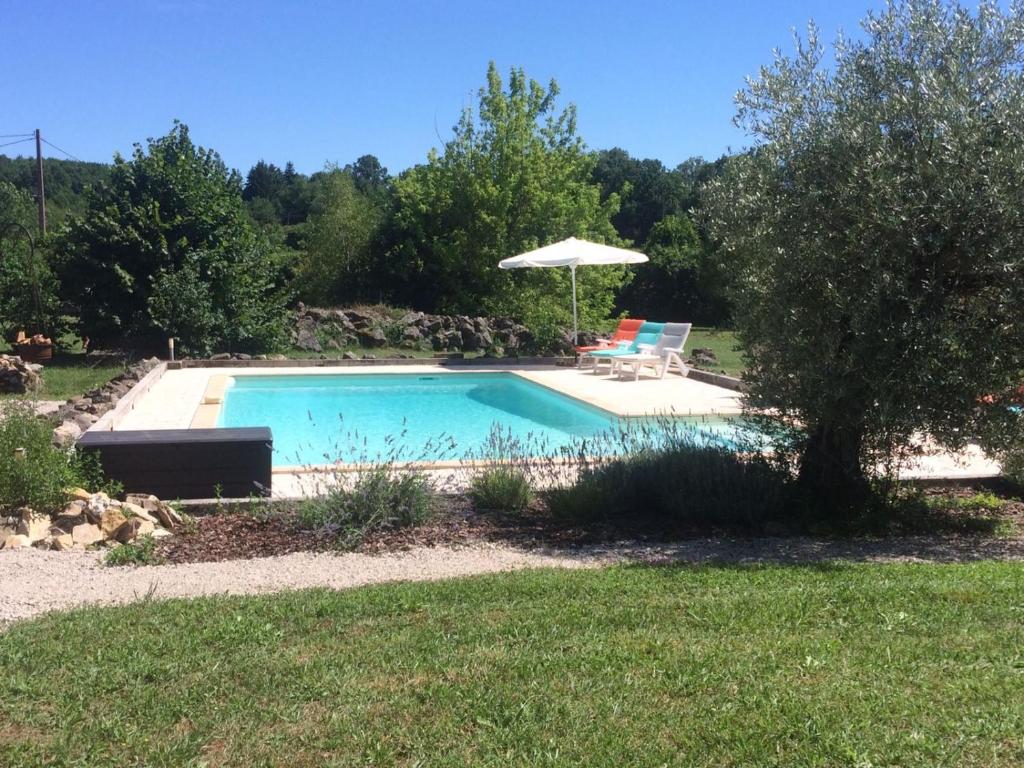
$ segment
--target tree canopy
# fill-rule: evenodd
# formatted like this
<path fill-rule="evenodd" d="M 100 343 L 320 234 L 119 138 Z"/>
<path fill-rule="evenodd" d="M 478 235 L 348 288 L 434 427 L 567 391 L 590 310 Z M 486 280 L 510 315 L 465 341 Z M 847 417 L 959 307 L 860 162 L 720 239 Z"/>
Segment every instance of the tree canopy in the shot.
<path fill-rule="evenodd" d="M 559 89 L 553 80 L 546 86 L 528 78 L 522 69 L 512 69 L 506 87 L 492 62 L 476 110 L 467 107 L 442 152 L 432 151 L 426 164 L 415 167 L 395 180 L 396 230 L 390 259 L 405 265 L 408 297 L 416 306 L 467 313 L 486 311 L 512 314 L 536 325 L 571 322 L 568 270 L 521 270 L 512 275 L 497 268 L 499 260 L 572 235 L 609 243 L 621 242 L 610 220 L 619 203 L 615 194 L 602 201 L 600 186 L 590 179 L 594 161 L 576 132 L 575 107 L 555 108 Z M 605 319 L 612 310 L 615 292 L 627 275 L 623 268 L 582 268 L 578 274 L 583 322 Z"/>
<path fill-rule="evenodd" d="M 227 169 L 216 152 L 193 145 L 187 127 L 177 122 L 169 135 L 136 146 L 130 161 L 116 156 L 108 181 L 90 190 L 87 209 L 82 219 L 73 219 L 55 244 L 62 281 L 75 289 L 68 293 L 82 333 L 98 344 L 125 343 L 143 347 L 161 346 L 172 328 L 166 327 L 167 313 L 155 312 L 150 300 L 155 286 L 184 288 L 189 279 L 200 280 L 217 296 L 217 324 L 204 328 L 209 340 L 185 338 L 185 346 L 226 345 L 245 350 L 269 348 L 279 339 L 282 308 L 277 287 L 277 270 L 266 244 L 254 228 L 242 201 L 240 175 Z"/>
<path fill-rule="evenodd" d="M 982 1 L 976 11 L 935 0 L 904 0 L 864 19 L 862 40 L 838 39 L 834 61 L 827 61 L 814 26 L 791 57 L 780 54 L 738 95 L 738 120 L 756 140 L 755 149 L 729 163 L 723 178 L 710 183 L 705 214 L 734 275 L 735 323 L 748 352 L 750 402 L 804 426 L 798 437 L 802 484 L 836 511 L 853 508 L 843 502 L 864 495 L 869 468 L 922 432 L 954 448 L 962 444 L 988 415 L 1017 420 L 1008 409 L 981 409 L 981 398 L 1018 384 L 1024 367 L 1024 327 L 1019 317 L 1024 288 L 1024 5 L 1017 3 L 1004 13 L 995 2 Z"/>

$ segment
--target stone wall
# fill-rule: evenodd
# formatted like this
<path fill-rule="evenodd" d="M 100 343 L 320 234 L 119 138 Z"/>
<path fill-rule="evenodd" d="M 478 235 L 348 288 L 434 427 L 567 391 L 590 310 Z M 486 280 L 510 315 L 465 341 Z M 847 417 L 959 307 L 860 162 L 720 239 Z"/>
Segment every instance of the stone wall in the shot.
<path fill-rule="evenodd" d="M 538 350 L 533 334 L 523 325 L 507 317 L 473 317 L 461 315 L 437 315 L 411 311 L 398 316 L 370 309 L 311 308 L 300 304 L 294 316 L 291 341 L 297 348 L 312 352 L 336 351 L 353 346 L 372 348 L 385 346 L 442 353 L 463 352 L 490 353 L 496 355 L 531 355 L 551 350 Z M 562 352 L 572 350 L 568 341 Z"/>
<path fill-rule="evenodd" d="M 58 409 L 57 418 L 61 423 L 54 431 L 54 441 L 61 444 L 75 441 L 104 414 L 114 408 L 123 396 L 127 394 L 135 384 L 160 363 L 159 359 L 154 357 L 135 363 L 105 384 L 80 396 L 73 397 Z"/>

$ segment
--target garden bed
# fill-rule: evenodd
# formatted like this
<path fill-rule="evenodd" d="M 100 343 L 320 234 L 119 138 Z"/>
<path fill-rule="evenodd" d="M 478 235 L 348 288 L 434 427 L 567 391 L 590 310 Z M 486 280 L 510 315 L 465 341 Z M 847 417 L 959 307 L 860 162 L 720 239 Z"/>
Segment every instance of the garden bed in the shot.
<path fill-rule="evenodd" d="M 754 551 L 764 531 L 691 526 L 685 529 L 657 530 L 645 525 L 581 523 L 554 517 L 542 497 L 534 500 L 523 513 L 479 510 L 463 495 L 438 496 L 434 514 L 422 524 L 397 529 L 367 530 L 354 550 L 365 553 L 400 552 L 423 546 L 438 547 L 502 544 L 529 549 L 564 549 L 611 545 L 624 541 L 667 544 L 722 536 L 749 540 Z M 195 516 L 195 526 L 158 543 L 156 553 L 161 562 L 192 563 L 275 556 L 299 552 L 339 551 L 339 542 L 324 533 L 299 528 L 294 503 L 260 501 L 215 507 Z M 938 518 L 902 521 L 906 529 L 892 533 L 915 534 L 935 533 L 945 537 L 946 546 L 970 546 L 970 542 L 995 537 L 1009 540 L 1024 537 L 1024 502 L 1010 494 L 995 495 L 988 487 L 929 487 L 923 496 Z M 805 529 L 774 526 L 766 533 L 775 538 L 801 538 L 810 532 Z M 929 526 L 939 519 L 945 528 L 914 530 L 913 525 Z"/>

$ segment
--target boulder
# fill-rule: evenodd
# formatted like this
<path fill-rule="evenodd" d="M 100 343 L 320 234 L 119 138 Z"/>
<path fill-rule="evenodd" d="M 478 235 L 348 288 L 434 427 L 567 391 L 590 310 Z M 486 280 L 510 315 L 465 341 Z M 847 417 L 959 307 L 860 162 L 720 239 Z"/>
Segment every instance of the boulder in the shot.
<path fill-rule="evenodd" d="M 158 522 L 157 518 L 142 506 L 131 502 L 126 501 L 122 506 L 122 512 L 130 518 L 137 518 L 155 524 Z"/>
<path fill-rule="evenodd" d="M 82 434 L 82 429 L 75 421 L 70 419 L 64 421 L 57 427 L 53 431 L 53 444 L 59 447 L 64 447 L 73 444 Z"/>
<path fill-rule="evenodd" d="M 108 508 L 101 514 L 99 522 L 99 527 L 103 534 L 104 538 L 108 539 L 113 538 L 115 533 L 128 519 L 120 509 L 112 508 Z"/>
<path fill-rule="evenodd" d="M 89 523 L 84 523 L 74 527 L 71 533 L 74 545 L 78 545 L 86 547 L 99 542 L 103 540 L 103 534 L 99 526 Z"/>
<path fill-rule="evenodd" d="M 74 488 L 68 491 L 68 498 L 72 501 L 81 501 L 85 502 L 89 501 L 92 496 L 92 494 L 84 489 L 80 488 Z"/>
<path fill-rule="evenodd" d="M 152 534 L 155 529 L 155 525 L 151 522 L 137 517 L 133 517 L 125 521 L 114 533 L 110 538 L 122 543 L 127 543 L 141 536 Z"/>
<path fill-rule="evenodd" d="M 71 534 L 60 532 L 62 533 L 52 536 L 50 543 L 50 549 L 57 551 L 66 551 L 74 548 L 74 540 Z"/>
<path fill-rule="evenodd" d="M 6 537 L 3 543 L 3 549 L 17 549 L 31 546 L 31 541 L 27 536 L 19 534 L 14 534 Z"/>
<path fill-rule="evenodd" d="M 378 327 L 371 327 L 362 329 L 357 331 L 357 337 L 359 341 L 363 346 L 374 347 L 381 347 L 387 345 L 387 338 L 382 329 Z"/>
<path fill-rule="evenodd" d="M 318 352 L 322 351 L 322 347 L 317 337 L 315 321 L 309 318 L 303 318 L 295 330 L 294 343 L 297 348 L 309 351 Z"/>
<path fill-rule="evenodd" d="M 21 516 L 17 531 L 17 533 L 26 537 L 33 543 L 47 538 L 51 526 L 50 517 L 27 508 L 21 509 Z"/>
<path fill-rule="evenodd" d="M 169 529 L 173 529 L 182 523 L 182 518 L 170 505 L 165 502 L 159 502 L 157 507 L 154 513 L 164 527 Z"/>
<path fill-rule="evenodd" d="M 39 373 L 41 366 L 24 362 L 21 357 L 2 354 L 0 358 L 0 393 L 26 394 L 38 390 L 42 382 Z"/>

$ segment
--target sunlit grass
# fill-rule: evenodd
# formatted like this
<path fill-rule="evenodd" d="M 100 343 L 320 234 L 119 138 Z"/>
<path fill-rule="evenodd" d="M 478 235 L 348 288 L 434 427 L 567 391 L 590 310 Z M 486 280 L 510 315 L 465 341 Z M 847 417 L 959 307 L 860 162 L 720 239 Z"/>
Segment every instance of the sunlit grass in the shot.
<path fill-rule="evenodd" d="M 494 765 L 786 765 L 1011 766 L 1024 762 L 1024 623 L 1021 616 L 1024 575 L 1019 564 L 984 563 L 967 565 L 893 565 L 617 568 L 598 571 L 520 573 L 454 581 L 252 597 L 145 603 L 121 609 L 90 609 L 16 625 L 0 638 L 0 760 L 10 765 Z"/>

